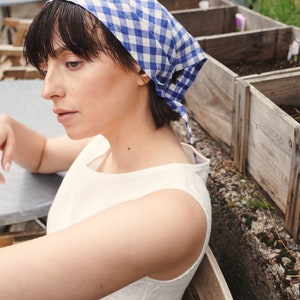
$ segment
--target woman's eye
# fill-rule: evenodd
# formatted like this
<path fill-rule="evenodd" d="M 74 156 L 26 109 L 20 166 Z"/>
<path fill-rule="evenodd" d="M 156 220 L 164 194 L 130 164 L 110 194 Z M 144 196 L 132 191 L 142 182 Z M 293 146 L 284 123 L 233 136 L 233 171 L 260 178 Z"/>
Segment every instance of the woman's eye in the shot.
<path fill-rule="evenodd" d="M 83 62 L 77 61 L 72 61 L 74 62 L 70 61 L 72 62 L 67 62 L 66 65 L 67 67 L 72 68 L 76 68 Z"/>

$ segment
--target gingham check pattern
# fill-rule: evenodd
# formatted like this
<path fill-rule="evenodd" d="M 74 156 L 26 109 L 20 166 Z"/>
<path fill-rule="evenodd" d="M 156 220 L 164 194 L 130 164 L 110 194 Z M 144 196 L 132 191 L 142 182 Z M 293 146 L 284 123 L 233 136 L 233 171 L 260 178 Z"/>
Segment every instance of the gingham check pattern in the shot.
<path fill-rule="evenodd" d="M 155 82 L 156 86 L 157 94 L 166 100 L 169 105 L 176 111 L 180 112 L 181 116 L 186 122 L 188 130 L 190 134 L 191 142 L 193 142 L 191 130 L 188 124 L 188 118 L 186 110 L 181 102 L 186 91 L 194 81 L 197 74 L 206 60 L 206 57 L 199 45 L 195 40 L 171 14 L 161 4 L 154 0 L 67 0 L 69 1 L 78 4 L 92 13 L 113 33 L 151 79 Z"/>

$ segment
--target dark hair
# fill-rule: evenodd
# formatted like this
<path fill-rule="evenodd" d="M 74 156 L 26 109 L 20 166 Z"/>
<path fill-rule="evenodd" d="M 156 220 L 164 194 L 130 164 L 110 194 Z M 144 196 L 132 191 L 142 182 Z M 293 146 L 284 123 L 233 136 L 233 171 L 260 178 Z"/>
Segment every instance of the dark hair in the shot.
<path fill-rule="evenodd" d="M 136 72 L 136 62 L 119 41 L 96 17 L 78 5 L 62 0 L 57 0 L 46 4 L 34 19 L 26 35 L 24 53 L 27 62 L 39 69 L 41 64 L 49 59 L 47 57 L 55 57 L 55 53 L 53 43 L 55 36 L 59 37 L 64 44 L 62 46 L 74 53 L 76 55 L 88 61 L 91 61 L 96 58 L 102 53 L 107 55 L 122 68 Z M 171 109 L 164 99 L 157 95 L 155 84 L 151 79 L 149 85 L 150 107 L 153 118 L 157 128 L 161 127 L 166 123 L 180 119 L 179 113 Z"/>

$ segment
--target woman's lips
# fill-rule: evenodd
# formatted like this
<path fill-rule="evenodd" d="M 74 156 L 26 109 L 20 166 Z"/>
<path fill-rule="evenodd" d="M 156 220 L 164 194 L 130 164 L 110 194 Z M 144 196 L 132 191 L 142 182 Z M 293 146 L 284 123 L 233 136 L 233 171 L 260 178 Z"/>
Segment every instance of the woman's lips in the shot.
<path fill-rule="evenodd" d="M 53 111 L 56 115 L 57 113 L 57 121 L 62 124 L 63 124 L 71 120 L 77 112 L 76 111 L 72 111 L 61 109 L 53 109 Z"/>

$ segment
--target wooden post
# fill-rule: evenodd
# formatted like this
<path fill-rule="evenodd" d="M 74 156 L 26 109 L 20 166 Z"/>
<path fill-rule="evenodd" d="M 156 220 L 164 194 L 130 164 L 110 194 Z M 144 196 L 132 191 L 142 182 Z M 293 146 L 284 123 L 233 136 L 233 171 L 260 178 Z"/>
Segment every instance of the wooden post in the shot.
<path fill-rule="evenodd" d="M 250 84 L 243 80 L 239 78 L 236 79 L 235 102 L 235 109 L 232 140 L 233 157 L 234 163 L 238 170 L 242 173 L 246 170 L 246 164 L 248 148 L 248 140 L 250 108 Z"/>
<path fill-rule="evenodd" d="M 285 227 L 296 240 L 300 239 L 299 229 L 300 209 L 300 126 L 295 128 L 294 135 L 293 153 L 291 170 L 291 174 L 289 184 L 287 204 L 286 212 L 285 217 Z"/>

